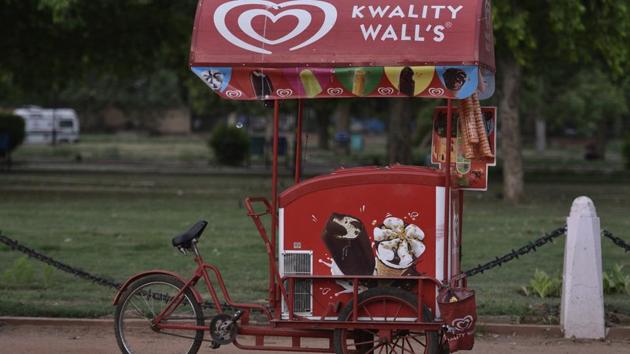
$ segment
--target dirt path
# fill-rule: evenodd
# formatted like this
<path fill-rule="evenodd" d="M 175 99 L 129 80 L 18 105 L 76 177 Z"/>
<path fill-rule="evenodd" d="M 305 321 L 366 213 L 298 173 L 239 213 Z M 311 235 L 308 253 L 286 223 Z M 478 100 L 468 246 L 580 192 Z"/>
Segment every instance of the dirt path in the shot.
<path fill-rule="evenodd" d="M 119 352 L 112 329 L 108 328 L 67 326 L 61 327 L 21 325 L 21 326 L 5 325 L 0 328 L 0 354 L 38 354 L 42 353 L 85 354 L 114 354 Z M 468 353 L 482 353 L 573 354 L 617 354 L 630 353 L 630 338 L 611 342 L 575 342 L 553 338 L 508 336 L 486 335 L 478 338 L 474 350 Z M 228 346 L 215 350 L 210 349 L 207 345 L 203 345 L 199 353 L 235 354 L 262 353 L 241 351 L 232 346 Z M 168 352 L 168 346 L 164 346 L 165 352 Z"/>

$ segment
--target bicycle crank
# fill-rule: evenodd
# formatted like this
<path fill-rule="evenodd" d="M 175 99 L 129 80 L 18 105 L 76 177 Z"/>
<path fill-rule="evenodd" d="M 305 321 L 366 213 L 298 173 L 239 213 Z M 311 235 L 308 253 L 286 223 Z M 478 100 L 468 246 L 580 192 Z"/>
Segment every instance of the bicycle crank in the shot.
<path fill-rule="evenodd" d="M 236 339 L 237 329 L 236 323 L 243 313 L 243 311 L 238 311 L 232 316 L 225 314 L 219 314 L 213 317 L 210 324 L 210 333 L 213 340 L 213 348 L 218 348 L 218 346 L 232 343 Z"/>

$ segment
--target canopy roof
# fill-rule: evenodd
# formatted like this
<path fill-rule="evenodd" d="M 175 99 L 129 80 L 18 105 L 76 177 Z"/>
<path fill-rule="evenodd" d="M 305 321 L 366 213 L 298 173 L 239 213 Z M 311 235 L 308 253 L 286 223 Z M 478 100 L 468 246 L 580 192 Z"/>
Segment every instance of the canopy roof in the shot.
<path fill-rule="evenodd" d="M 411 96 L 465 98 L 478 91 L 482 98 L 491 96 L 494 89 L 494 45 L 490 0 L 396 0 L 392 1 L 308 0 L 199 0 L 189 61 L 193 71 L 221 96 L 231 99 L 280 99 L 346 97 L 388 97 Z"/>

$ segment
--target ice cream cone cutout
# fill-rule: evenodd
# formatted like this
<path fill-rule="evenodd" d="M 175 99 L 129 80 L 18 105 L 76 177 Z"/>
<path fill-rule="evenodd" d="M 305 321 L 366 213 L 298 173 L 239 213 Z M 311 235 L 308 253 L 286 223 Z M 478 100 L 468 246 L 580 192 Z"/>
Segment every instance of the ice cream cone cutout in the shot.
<path fill-rule="evenodd" d="M 382 276 L 399 276 L 415 265 L 417 261 L 424 252 L 426 248 L 423 242 L 425 236 L 423 231 L 417 225 L 411 224 L 405 225 L 404 220 L 394 217 L 388 217 L 384 221 L 382 226 L 375 228 L 373 232 L 375 244 L 377 263 L 376 265 L 377 275 Z"/>

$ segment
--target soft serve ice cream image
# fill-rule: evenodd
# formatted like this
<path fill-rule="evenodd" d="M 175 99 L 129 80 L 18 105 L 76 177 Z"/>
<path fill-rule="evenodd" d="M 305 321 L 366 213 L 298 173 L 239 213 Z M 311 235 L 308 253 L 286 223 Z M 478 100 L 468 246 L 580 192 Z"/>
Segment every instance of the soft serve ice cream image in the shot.
<path fill-rule="evenodd" d="M 411 224 L 405 225 L 404 220 L 394 217 L 387 217 L 380 227 L 376 227 L 373 232 L 377 260 L 376 265 L 376 274 L 380 276 L 399 276 L 403 275 L 415 265 L 417 261 L 425 251 L 426 247 L 423 242 L 425 236 L 423 231 L 417 225 Z"/>

